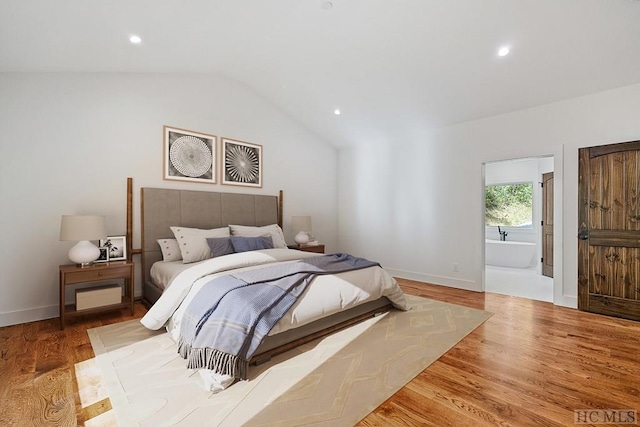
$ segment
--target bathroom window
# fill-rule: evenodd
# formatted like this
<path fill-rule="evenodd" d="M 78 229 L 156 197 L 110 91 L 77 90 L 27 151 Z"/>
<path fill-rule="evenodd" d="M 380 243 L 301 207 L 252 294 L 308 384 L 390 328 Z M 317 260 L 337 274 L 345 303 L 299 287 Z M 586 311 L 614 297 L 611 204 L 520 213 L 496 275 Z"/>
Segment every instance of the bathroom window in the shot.
<path fill-rule="evenodd" d="M 532 228 L 533 184 L 529 182 L 527 183 L 517 183 L 490 185 L 485 186 L 485 226 L 502 226 Z"/>

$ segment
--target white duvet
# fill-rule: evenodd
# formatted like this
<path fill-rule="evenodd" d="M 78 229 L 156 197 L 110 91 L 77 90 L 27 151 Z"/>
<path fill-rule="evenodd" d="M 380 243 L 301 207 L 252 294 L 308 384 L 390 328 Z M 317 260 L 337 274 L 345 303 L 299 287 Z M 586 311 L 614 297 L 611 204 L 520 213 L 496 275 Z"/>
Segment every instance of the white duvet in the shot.
<path fill-rule="evenodd" d="M 314 321 L 330 315 L 385 296 L 399 309 L 406 310 L 407 304 L 403 293 L 394 278 L 380 267 L 370 267 L 364 269 L 331 275 L 321 275 L 316 277 L 298 300 L 272 330 L 269 335 L 273 335 Z M 211 259 L 197 264 L 177 274 L 162 295 L 141 320 L 145 327 L 155 330 L 165 326 L 174 341 L 178 339 L 182 317 L 187 306 L 201 287 L 211 279 L 237 271 L 258 268 L 267 264 L 290 262 L 305 258 L 318 256 L 318 254 L 288 249 L 267 249 L 233 254 Z M 216 391 L 225 388 L 230 379 L 209 372 L 202 375 L 207 389 Z"/>

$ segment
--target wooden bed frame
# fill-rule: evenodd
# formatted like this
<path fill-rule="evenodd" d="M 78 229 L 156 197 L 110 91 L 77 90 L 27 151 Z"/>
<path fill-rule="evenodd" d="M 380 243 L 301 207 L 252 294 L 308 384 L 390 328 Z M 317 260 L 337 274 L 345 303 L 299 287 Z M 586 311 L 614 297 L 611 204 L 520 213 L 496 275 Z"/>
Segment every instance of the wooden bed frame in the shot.
<path fill-rule="evenodd" d="M 133 234 L 132 230 L 133 190 L 132 178 L 127 179 L 127 253 L 130 261 L 132 255 L 142 255 L 142 272 L 143 302 L 148 308 L 159 298 L 162 292 L 151 280 L 150 270 L 153 263 L 162 259 L 161 252 L 156 239 L 174 238 L 169 226 L 179 226 L 208 229 L 226 226 L 230 224 L 257 226 L 269 225 L 276 223 L 282 228 L 283 193 L 281 189 L 278 196 L 273 196 L 150 188 L 141 188 L 141 249 L 131 248 Z M 367 319 L 384 313 L 390 310 L 393 305 L 385 297 L 330 316 L 307 325 L 265 338 L 251 360 L 251 364 L 259 364 L 267 361 L 274 356 Z"/>

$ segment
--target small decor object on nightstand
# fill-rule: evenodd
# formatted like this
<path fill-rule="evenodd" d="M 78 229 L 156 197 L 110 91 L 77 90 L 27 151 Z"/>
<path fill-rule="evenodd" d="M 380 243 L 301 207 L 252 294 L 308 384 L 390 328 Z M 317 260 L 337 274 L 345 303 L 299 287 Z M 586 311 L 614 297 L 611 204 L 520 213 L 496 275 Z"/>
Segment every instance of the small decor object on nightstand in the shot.
<path fill-rule="evenodd" d="M 298 232 L 293 240 L 300 245 L 308 244 L 311 239 L 309 235 L 312 229 L 311 224 L 311 216 L 292 216 L 292 225 L 294 232 Z"/>
<path fill-rule="evenodd" d="M 126 236 L 107 236 L 107 238 L 100 241 L 100 247 L 108 247 L 108 261 L 117 261 L 126 260 L 127 256 L 126 249 Z"/>
<path fill-rule="evenodd" d="M 106 220 L 105 216 L 93 215 L 62 215 L 59 240 L 64 241 L 77 241 L 77 244 L 72 247 L 68 253 L 69 260 L 83 267 L 87 267 L 100 257 L 100 249 L 89 240 L 98 240 L 106 237 Z"/>
<path fill-rule="evenodd" d="M 109 248 L 107 247 L 99 247 L 100 252 L 100 256 L 95 261 L 96 263 L 109 262 Z"/>

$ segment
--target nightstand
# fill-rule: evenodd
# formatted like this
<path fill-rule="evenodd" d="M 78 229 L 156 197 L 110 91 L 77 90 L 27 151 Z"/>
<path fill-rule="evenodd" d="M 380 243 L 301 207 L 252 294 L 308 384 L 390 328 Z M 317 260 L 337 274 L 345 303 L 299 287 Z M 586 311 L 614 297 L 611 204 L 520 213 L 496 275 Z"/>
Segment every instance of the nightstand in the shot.
<path fill-rule="evenodd" d="M 130 261 L 116 261 L 118 262 L 96 263 L 91 266 L 83 268 L 75 265 L 59 265 L 60 305 L 60 327 L 64 330 L 66 318 L 123 308 L 130 308 L 132 316 L 134 313 L 134 263 Z M 74 304 L 65 305 L 65 290 L 68 285 L 89 284 L 104 285 L 104 281 L 115 279 L 124 279 L 124 297 L 122 297 L 120 303 L 114 303 L 102 305 L 87 309 L 78 311 L 74 299 Z"/>
<path fill-rule="evenodd" d="M 288 245 L 289 250 L 290 249 L 294 249 L 307 252 L 321 253 L 324 254 L 325 250 L 325 246 L 324 244 L 312 245 L 302 245 L 302 246 L 295 244 L 297 245 Z"/>

